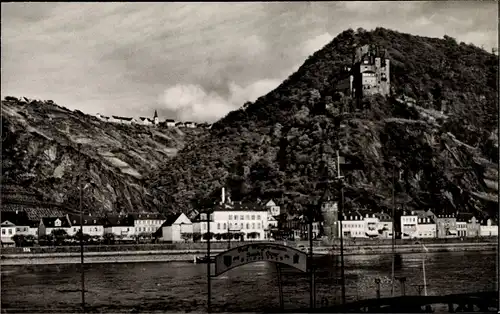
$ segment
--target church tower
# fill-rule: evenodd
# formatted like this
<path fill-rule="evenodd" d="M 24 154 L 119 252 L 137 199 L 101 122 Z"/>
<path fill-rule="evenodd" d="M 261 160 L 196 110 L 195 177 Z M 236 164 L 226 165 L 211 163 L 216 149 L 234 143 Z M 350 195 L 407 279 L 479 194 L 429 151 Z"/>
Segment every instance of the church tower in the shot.
<path fill-rule="evenodd" d="M 159 120 L 158 115 L 156 109 L 155 111 L 153 121 L 154 121 L 154 125 L 158 125 L 159 124 Z"/>

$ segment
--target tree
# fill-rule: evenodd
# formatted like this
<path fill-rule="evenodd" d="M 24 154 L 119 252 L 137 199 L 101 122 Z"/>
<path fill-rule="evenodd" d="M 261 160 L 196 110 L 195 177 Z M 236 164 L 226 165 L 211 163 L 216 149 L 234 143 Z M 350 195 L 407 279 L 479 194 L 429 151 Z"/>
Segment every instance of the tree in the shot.
<path fill-rule="evenodd" d="M 19 235 L 15 234 L 17 235 L 12 236 L 12 239 L 15 243 L 17 247 L 25 246 L 25 241 L 26 243 L 25 236 L 23 235 Z"/>
<path fill-rule="evenodd" d="M 103 235 L 104 241 L 104 243 L 109 245 L 110 244 L 114 244 L 115 242 L 115 235 L 112 233 L 106 233 Z"/>
<path fill-rule="evenodd" d="M 187 242 L 193 238 L 193 233 L 187 232 L 183 232 L 185 233 L 181 233 L 181 238 L 185 241 L 183 242 Z"/>
<path fill-rule="evenodd" d="M 200 240 L 202 236 L 201 233 L 197 232 L 194 232 L 192 235 L 193 241 L 195 242 Z"/>
<path fill-rule="evenodd" d="M 55 229 L 53 230 L 52 230 L 51 234 L 53 237 L 55 241 L 54 241 L 56 245 L 60 245 L 64 243 L 67 238 L 68 240 L 68 235 L 65 229 Z"/>

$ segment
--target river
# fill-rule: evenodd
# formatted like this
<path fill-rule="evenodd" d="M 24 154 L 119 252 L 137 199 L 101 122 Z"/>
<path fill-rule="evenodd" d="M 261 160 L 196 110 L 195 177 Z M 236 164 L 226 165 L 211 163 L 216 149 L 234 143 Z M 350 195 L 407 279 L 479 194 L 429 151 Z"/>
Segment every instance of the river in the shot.
<path fill-rule="evenodd" d="M 117 313 L 136 312 L 151 312 L 206 311 L 207 290 L 206 265 L 180 262 L 164 263 L 85 264 L 86 300 L 88 311 Z M 17 313 L 21 312 L 66 313 L 79 311 L 81 302 L 80 283 L 80 266 L 76 264 L 59 265 L 3 266 L 1 270 L 1 304 L 3 313 Z M 406 294 L 418 295 L 416 285 L 423 284 L 422 259 L 426 258 L 425 263 L 428 295 L 436 295 L 494 290 L 496 281 L 496 252 L 450 252 L 426 254 L 403 254 L 401 264 L 396 267 L 395 277 L 406 276 Z M 278 285 L 275 265 L 264 262 L 257 262 L 236 268 L 212 279 L 212 309 L 218 312 L 260 312 L 270 309 L 279 309 Z M 346 294 L 348 301 L 376 297 L 375 277 L 381 279 L 381 296 L 390 296 L 391 254 L 379 255 L 345 256 Z M 309 279 L 307 275 L 285 270 L 282 276 L 285 309 L 304 308 L 309 306 Z M 341 302 L 340 286 L 335 282 L 340 274 L 336 259 L 320 268 L 316 276 L 317 304 L 327 301 L 329 305 Z M 395 295 L 400 295 L 401 289 L 398 281 Z"/>

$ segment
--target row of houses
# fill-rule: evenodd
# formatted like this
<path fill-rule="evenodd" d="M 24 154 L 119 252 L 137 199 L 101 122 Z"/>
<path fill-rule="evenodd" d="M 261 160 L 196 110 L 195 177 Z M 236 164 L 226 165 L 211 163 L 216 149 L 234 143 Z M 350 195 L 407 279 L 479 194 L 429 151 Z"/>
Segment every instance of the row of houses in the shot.
<path fill-rule="evenodd" d="M 212 124 L 206 123 L 199 123 L 188 121 L 186 122 L 176 121 L 173 119 L 165 119 L 164 121 L 160 121 L 156 109 L 153 118 L 145 117 L 140 117 L 137 119 L 133 117 L 111 116 L 105 116 L 98 113 L 96 116 L 99 120 L 106 122 L 122 124 L 128 125 L 135 124 L 153 126 L 162 126 L 170 128 L 203 128 L 210 129 Z"/>
<path fill-rule="evenodd" d="M 136 213 L 102 217 L 87 215 L 80 222 L 80 215 L 68 214 L 53 215 L 34 218 L 21 211 L 2 212 L 1 229 L 2 243 L 12 243 L 13 235 L 30 235 L 37 237 L 48 235 L 59 229 L 72 237 L 80 231 L 80 223 L 83 227 L 83 233 L 92 236 L 102 237 L 106 234 L 112 234 L 116 237 L 125 240 L 130 240 L 146 235 L 157 238 L 159 241 L 176 242 L 197 240 L 206 241 L 205 235 L 211 234 L 214 241 L 228 239 L 229 234 L 243 240 L 270 240 L 280 238 L 295 240 L 308 240 L 309 222 L 304 215 L 292 214 L 288 211 L 282 212 L 282 208 L 274 200 L 252 203 L 233 202 L 225 194 L 225 189 L 222 189 L 221 201 L 213 206 L 211 215 L 194 210 L 187 214 L 178 213 L 165 216 L 157 213 Z M 431 211 L 416 210 L 403 212 L 395 226 L 396 237 L 405 239 L 477 237 L 498 236 L 498 225 L 491 219 L 481 220 L 468 213 L 461 213 L 445 215 L 436 215 Z M 322 204 L 322 217 L 311 222 L 313 238 L 339 238 L 342 224 L 343 238 L 392 238 L 393 219 L 387 212 L 371 213 L 358 210 L 345 213 L 341 220 L 338 214 L 337 202 L 329 199 Z M 196 239 L 194 235 L 202 236 Z"/>
<path fill-rule="evenodd" d="M 13 237 L 16 235 L 31 236 L 38 238 L 52 234 L 57 230 L 62 230 L 69 236 L 74 236 L 80 232 L 80 225 L 82 225 L 83 233 L 93 237 L 102 237 L 106 234 L 111 234 L 122 240 L 133 240 L 137 237 L 144 236 L 150 236 L 166 242 L 181 242 L 193 239 L 194 234 L 204 235 L 209 232 L 216 241 L 229 233 L 236 235 L 243 240 L 269 240 L 270 228 L 277 228 L 277 221 L 272 217 L 279 215 L 279 207 L 272 201 L 258 204 L 235 202 L 225 199 L 214 207 L 213 213 L 208 217 L 206 213 L 200 213 L 195 210 L 188 214 L 178 213 L 165 216 L 157 213 L 136 213 L 125 215 L 119 215 L 103 217 L 97 217 L 90 215 L 83 215 L 83 221 L 80 220 L 80 215 L 70 214 L 48 217 L 42 217 L 38 220 L 29 218 L 26 212 L 21 211 L 9 212 L 2 212 L 1 233 L 2 245 L 14 244 Z M 203 237 L 199 241 L 207 241 Z"/>

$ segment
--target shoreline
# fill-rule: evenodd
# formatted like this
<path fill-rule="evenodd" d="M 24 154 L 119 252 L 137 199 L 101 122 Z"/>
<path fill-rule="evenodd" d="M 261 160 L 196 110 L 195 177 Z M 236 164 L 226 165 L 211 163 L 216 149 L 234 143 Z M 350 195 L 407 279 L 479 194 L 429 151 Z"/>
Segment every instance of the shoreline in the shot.
<path fill-rule="evenodd" d="M 165 250 L 131 251 L 91 252 L 84 252 L 84 263 L 88 264 L 103 263 L 176 262 L 193 262 L 195 256 L 206 256 L 206 250 L 200 249 L 187 249 L 183 250 Z M 79 252 L 63 252 L 59 253 L 34 253 L 12 254 L 1 254 L 0 266 L 31 265 L 77 264 L 79 265 L 81 256 Z M 427 244 L 428 253 L 477 251 L 486 252 L 497 251 L 498 244 L 494 242 L 482 242 L 480 243 L 455 243 Z M 344 255 L 369 255 L 388 254 L 392 253 L 392 245 L 374 245 L 372 246 L 346 246 L 344 249 Z M 399 254 L 424 253 L 422 245 L 418 244 L 407 244 L 395 246 L 395 252 Z M 340 255 L 340 250 L 336 248 L 332 250 L 332 247 L 315 247 L 313 250 L 315 256 L 319 257 L 327 255 Z M 211 249 L 211 256 L 214 256 L 221 252 L 227 251 L 224 249 Z"/>

